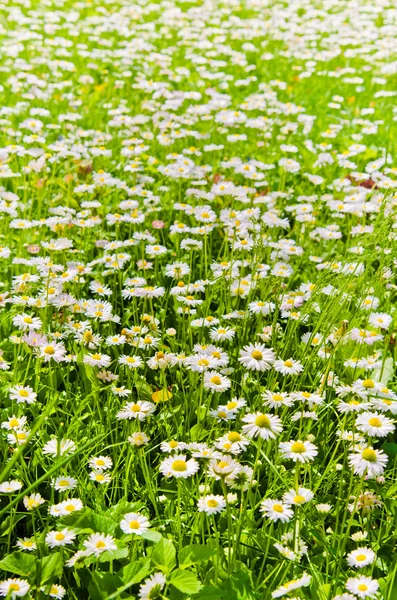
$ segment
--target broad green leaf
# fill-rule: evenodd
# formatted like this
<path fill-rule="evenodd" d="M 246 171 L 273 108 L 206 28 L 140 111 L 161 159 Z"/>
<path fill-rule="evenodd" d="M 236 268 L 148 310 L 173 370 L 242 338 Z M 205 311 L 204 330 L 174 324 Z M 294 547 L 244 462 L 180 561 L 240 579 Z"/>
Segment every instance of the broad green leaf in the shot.
<path fill-rule="evenodd" d="M 199 593 L 194 595 L 194 600 L 218 600 L 226 595 L 226 590 L 221 590 L 220 588 L 211 586 L 206 586 L 201 589 Z"/>
<path fill-rule="evenodd" d="M 170 584 L 180 591 L 187 594 L 194 594 L 200 591 L 202 585 L 195 574 L 190 571 L 180 569 L 176 569 L 171 575 L 169 580 Z"/>
<path fill-rule="evenodd" d="M 151 568 L 150 563 L 150 559 L 142 559 L 140 560 L 134 561 L 125 566 L 122 570 L 121 577 L 123 584 L 128 584 L 132 585 L 141 582 L 150 572 Z"/>
<path fill-rule="evenodd" d="M 63 562 L 62 557 L 60 552 L 56 552 L 41 559 L 40 570 L 41 573 L 40 578 L 41 585 L 42 585 L 53 579 L 59 578 L 62 574 Z"/>
<path fill-rule="evenodd" d="M 392 356 L 386 359 L 382 369 L 374 371 L 373 380 L 380 382 L 386 386 L 393 376 L 394 372 L 394 362 Z"/>
<path fill-rule="evenodd" d="M 14 552 L 14 553 L 7 555 L 4 559 L 0 561 L 0 569 L 4 571 L 10 572 L 14 574 L 23 576 L 28 577 L 34 573 L 36 568 L 36 557 L 32 555 L 21 552 Z"/>
<path fill-rule="evenodd" d="M 168 572 L 176 565 L 176 553 L 175 548 L 170 540 L 163 538 L 155 544 L 151 558 L 153 564 L 163 571 Z"/>
<path fill-rule="evenodd" d="M 139 536 L 146 540 L 154 542 L 159 542 L 162 537 L 162 535 L 157 531 L 150 529 L 143 533 Z"/>
<path fill-rule="evenodd" d="M 214 549 L 204 545 L 189 545 L 182 549 L 179 555 L 179 568 L 185 568 L 189 566 L 200 562 L 205 561 L 217 554 L 217 551 Z"/>

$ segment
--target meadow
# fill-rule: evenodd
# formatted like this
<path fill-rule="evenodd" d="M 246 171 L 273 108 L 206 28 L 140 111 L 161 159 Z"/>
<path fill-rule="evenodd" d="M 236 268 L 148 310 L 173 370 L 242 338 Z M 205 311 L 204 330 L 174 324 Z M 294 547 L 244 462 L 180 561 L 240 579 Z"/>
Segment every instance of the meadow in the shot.
<path fill-rule="evenodd" d="M 396 281 L 397 251 L 397 6 L 393 0 L 111 0 L 2 0 L 0 10 L 0 595 L 8 599 L 177 600 L 397 600 L 397 592 Z"/>

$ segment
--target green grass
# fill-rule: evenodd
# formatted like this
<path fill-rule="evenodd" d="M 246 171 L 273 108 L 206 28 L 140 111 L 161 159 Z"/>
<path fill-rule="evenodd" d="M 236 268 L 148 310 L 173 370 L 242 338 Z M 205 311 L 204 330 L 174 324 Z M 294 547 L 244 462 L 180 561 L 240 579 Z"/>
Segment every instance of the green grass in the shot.
<path fill-rule="evenodd" d="M 0 594 L 7 597 L 88 599 L 265 600 L 280 597 L 311 600 L 397 599 L 396 524 L 396 327 L 396 86 L 394 34 L 397 10 L 393 3 L 293 1 L 207 2 L 40 2 L 12 0 L 0 5 L 0 413 Z"/>

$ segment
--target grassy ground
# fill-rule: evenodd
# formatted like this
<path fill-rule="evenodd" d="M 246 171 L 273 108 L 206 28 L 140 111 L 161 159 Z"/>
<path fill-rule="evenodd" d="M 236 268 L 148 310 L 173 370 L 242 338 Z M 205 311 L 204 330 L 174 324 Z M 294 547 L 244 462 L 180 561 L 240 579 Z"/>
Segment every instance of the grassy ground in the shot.
<path fill-rule="evenodd" d="M 395 308 L 396 296 L 396 139 L 397 9 L 394 3 L 338 0 L 164 2 L 13 0 L 0 5 L 0 373 L 1 413 L 0 454 L 0 595 L 8 597 L 85 599 L 264 600 L 281 597 L 312 600 L 397 599 L 396 510 L 397 505 L 395 416 L 397 412 Z"/>

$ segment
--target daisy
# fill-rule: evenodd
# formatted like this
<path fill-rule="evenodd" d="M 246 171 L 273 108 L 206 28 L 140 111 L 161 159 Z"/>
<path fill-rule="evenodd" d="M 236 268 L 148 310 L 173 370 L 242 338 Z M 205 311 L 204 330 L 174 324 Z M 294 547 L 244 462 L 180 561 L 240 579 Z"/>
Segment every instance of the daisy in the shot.
<path fill-rule="evenodd" d="M 156 408 L 155 404 L 147 401 L 139 401 L 135 402 L 127 403 L 123 409 L 117 413 L 117 418 L 122 420 L 127 419 L 137 419 L 143 421 L 149 416 L 155 412 Z"/>
<path fill-rule="evenodd" d="M 117 546 L 113 537 L 113 536 L 100 533 L 92 533 L 88 539 L 84 541 L 84 546 L 86 549 L 87 556 L 88 555 L 100 556 L 103 552 L 108 551 L 117 550 Z"/>
<path fill-rule="evenodd" d="M 351 552 L 347 555 L 347 561 L 349 566 L 356 568 L 361 568 L 373 563 L 375 560 L 376 556 L 373 550 L 367 547 L 360 547 L 355 550 Z"/>
<path fill-rule="evenodd" d="M 293 512 L 289 506 L 281 501 L 278 500 L 266 499 L 261 502 L 260 510 L 263 514 L 263 516 L 269 518 L 271 521 L 276 522 L 280 520 L 283 523 L 289 522 L 293 516 Z"/>
<path fill-rule="evenodd" d="M 25 416 L 19 418 L 13 415 L 13 416 L 8 418 L 8 421 L 5 421 L 1 423 L 1 427 L 9 431 L 17 430 L 21 429 L 26 425 L 27 419 Z"/>
<path fill-rule="evenodd" d="M 25 538 L 17 540 L 16 547 L 17 547 L 22 550 L 25 550 L 29 552 L 34 551 L 38 548 L 37 547 L 36 541 L 32 538 Z"/>
<path fill-rule="evenodd" d="M 211 459 L 209 465 L 208 470 L 208 474 L 213 478 L 217 480 L 223 479 L 229 477 L 237 471 L 240 467 L 238 463 L 231 457 L 227 455 L 223 455 L 218 458 Z"/>
<path fill-rule="evenodd" d="M 104 354 L 95 353 L 91 355 L 85 355 L 83 358 L 83 362 L 88 365 L 92 367 L 107 367 L 111 364 L 111 359 L 108 355 Z"/>
<path fill-rule="evenodd" d="M 291 359 L 285 360 L 279 359 L 275 361 L 273 366 L 276 371 L 284 375 L 296 375 L 303 371 L 303 366 L 300 361 L 295 360 Z"/>
<path fill-rule="evenodd" d="M 169 453 L 177 451 L 181 451 L 185 450 L 186 446 L 186 443 L 177 441 L 176 440 L 172 440 L 168 442 L 163 441 L 160 445 L 161 452 L 165 452 Z"/>
<path fill-rule="evenodd" d="M 299 462 L 304 463 L 314 460 L 315 456 L 318 454 L 317 447 L 309 441 L 304 441 L 299 440 L 297 441 L 281 442 L 279 448 L 283 458 L 290 459 L 295 462 Z"/>
<path fill-rule="evenodd" d="M 37 395 L 30 386 L 24 386 L 18 385 L 10 388 L 9 393 L 10 399 L 15 400 L 19 404 L 21 403 L 32 404 L 36 401 Z"/>
<path fill-rule="evenodd" d="M 265 406 L 269 406 L 271 408 L 277 408 L 281 406 L 290 406 L 293 404 L 293 400 L 292 395 L 290 396 L 285 392 L 274 392 L 267 390 L 262 395 L 264 402 Z"/>
<path fill-rule="evenodd" d="M 243 417 L 242 421 L 247 424 L 242 427 L 244 434 L 251 438 L 259 437 L 266 440 L 271 439 L 275 439 L 283 430 L 281 419 L 277 416 L 269 414 L 264 414 L 260 412 L 248 414 Z"/>
<path fill-rule="evenodd" d="M 216 360 L 212 356 L 203 354 L 196 355 L 190 356 L 185 360 L 185 364 L 188 369 L 192 371 L 202 373 L 207 371 L 216 367 Z"/>
<path fill-rule="evenodd" d="M 234 329 L 224 327 L 221 327 L 217 328 L 211 329 L 209 334 L 211 339 L 212 340 L 216 342 L 221 341 L 229 341 L 233 339 L 236 333 Z"/>
<path fill-rule="evenodd" d="M 379 584 L 377 580 L 364 576 L 358 576 L 360 577 L 352 578 L 348 579 L 345 585 L 346 589 L 361 599 L 364 599 L 368 597 L 373 597 L 376 595 L 379 588 Z"/>
<path fill-rule="evenodd" d="M 309 586 L 311 582 L 311 576 L 305 573 L 298 579 L 294 579 L 287 582 L 279 587 L 279 588 L 272 592 L 272 598 L 278 598 L 290 593 L 292 591 L 300 588 Z"/>
<path fill-rule="evenodd" d="M 120 527 L 124 533 L 129 534 L 141 535 L 147 531 L 150 526 L 150 522 L 146 517 L 139 513 L 127 513 L 124 517 L 120 524 Z"/>
<path fill-rule="evenodd" d="M 74 512 L 76 512 L 83 509 L 83 504 L 80 499 L 76 498 L 71 498 L 73 499 L 67 499 L 62 502 L 58 505 L 59 509 L 59 512 L 60 516 L 65 516 Z"/>
<path fill-rule="evenodd" d="M 388 459 L 383 450 L 374 449 L 370 446 L 357 451 L 349 455 L 348 460 L 350 465 L 353 469 L 354 473 L 361 476 L 366 473 L 368 478 L 372 479 L 382 474 L 386 466 Z"/>
<path fill-rule="evenodd" d="M 359 415 L 356 419 L 356 425 L 358 430 L 372 437 L 384 437 L 396 430 L 392 420 L 379 413 L 374 413 L 366 412 Z"/>
<path fill-rule="evenodd" d="M 49 442 L 46 443 L 41 452 L 45 455 L 50 455 L 55 457 L 58 456 L 62 456 L 66 454 L 70 454 L 76 450 L 76 445 L 72 440 L 66 439 L 59 440 L 53 437 Z"/>
<path fill-rule="evenodd" d="M 274 350 L 266 348 L 263 344 L 249 344 L 251 345 L 244 346 L 239 355 L 239 361 L 243 366 L 249 370 L 265 371 L 270 369 L 275 360 Z"/>
<path fill-rule="evenodd" d="M 50 597 L 55 598 L 59 600 L 62 600 L 66 593 L 66 589 L 62 586 L 58 584 L 52 584 L 47 593 Z"/>
<path fill-rule="evenodd" d="M 25 596 L 29 591 L 30 587 L 29 583 L 25 580 L 16 578 L 11 578 L 4 581 L 0 582 L 0 596 L 6 596 L 12 599 L 19 597 Z"/>
<path fill-rule="evenodd" d="M 215 442 L 215 446 L 221 450 L 223 450 L 226 452 L 238 454 L 239 453 L 247 448 L 249 444 L 249 440 L 243 437 L 239 432 L 235 431 L 230 431 L 230 432 L 217 439 Z"/>
<path fill-rule="evenodd" d="M 211 515 L 220 513 L 224 510 L 226 506 L 226 502 L 224 497 L 220 495 L 207 495 L 198 499 L 197 505 L 199 512 L 204 512 L 208 515 Z"/>
<path fill-rule="evenodd" d="M 71 477 L 63 476 L 61 476 L 52 481 L 52 485 L 56 491 L 65 491 L 69 490 L 74 489 L 77 487 L 77 480 Z"/>
<path fill-rule="evenodd" d="M 298 401 L 302 403 L 307 402 L 307 403 L 311 409 L 314 406 L 320 406 L 324 403 L 324 399 L 318 394 L 305 391 L 301 392 L 292 392 L 290 397 L 294 399 L 292 400 Z"/>
<path fill-rule="evenodd" d="M 89 474 L 89 478 L 93 481 L 98 483 L 102 485 L 105 484 L 109 483 L 111 481 L 111 477 L 108 473 L 104 473 L 103 470 L 94 470 Z"/>
<path fill-rule="evenodd" d="M 391 316 L 386 313 L 373 313 L 369 316 L 368 320 L 369 324 L 375 327 L 377 327 L 383 329 L 388 329 L 393 319 L 392 316 Z"/>
<path fill-rule="evenodd" d="M 75 533 L 67 528 L 57 531 L 50 531 L 46 534 L 45 541 L 47 545 L 51 548 L 72 544 L 76 537 Z"/>
<path fill-rule="evenodd" d="M 243 408 L 247 403 L 245 399 L 244 398 L 240 398 L 234 397 L 225 405 L 226 410 L 232 412 L 237 413 L 239 409 Z"/>
<path fill-rule="evenodd" d="M 40 357 L 44 359 L 45 363 L 53 360 L 56 362 L 61 362 L 65 359 L 66 349 L 62 343 L 48 343 L 39 347 L 39 353 Z"/>
<path fill-rule="evenodd" d="M 217 373 L 216 371 L 207 371 L 204 375 L 204 388 L 212 391 L 213 392 L 222 392 L 231 387 L 231 381 L 226 377 Z"/>
<path fill-rule="evenodd" d="M 29 496 L 24 496 L 23 501 L 25 508 L 29 511 L 31 511 L 37 508 L 44 503 L 45 503 L 45 501 L 39 493 L 34 493 Z"/>
<path fill-rule="evenodd" d="M 146 444 L 150 441 L 150 437 L 149 437 L 143 432 L 136 432 L 127 438 L 129 443 L 134 446 L 138 447 L 142 446 Z"/>
<path fill-rule="evenodd" d="M 113 460 L 109 457 L 103 456 L 99 456 L 97 457 L 91 457 L 88 462 L 89 466 L 93 469 L 98 471 L 101 470 L 106 470 L 111 469 L 113 465 Z"/>
<path fill-rule="evenodd" d="M 13 493 L 21 489 L 22 488 L 22 484 L 20 481 L 16 480 L 12 480 L 10 481 L 6 481 L 0 484 L 0 493 Z"/>
<path fill-rule="evenodd" d="M 199 465 L 196 460 L 192 458 L 186 461 L 186 455 L 174 455 L 163 460 L 160 465 L 160 472 L 166 477 L 187 478 L 195 474 L 199 469 Z"/>
<path fill-rule="evenodd" d="M 137 356 L 133 356 L 121 355 L 118 360 L 119 364 L 127 367 L 130 369 L 136 369 L 142 366 L 143 362 L 141 358 Z"/>
<path fill-rule="evenodd" d="M 288 505 L 301 505 L 306 503 L 312 500 L 314 496 L 313 492 L 303 487 L 299 487 L 297 491 L 291 489 L 283 495 L 283 502 Z"/>
<path fill-rule="evenodd" d="M 140 585 L 138 596 L 141 600 L 153 600 L 161 597 L 161 593 L 166 583 L 166 579 L 164 575 L 160 572 L 156 572 L 144 581 L 144 583 Z"/>
<path fill-rule="evenodd" d="M 30 330 L 38 330 L 41 328 L 42 324 L 41 320 L 36 317 L 32 317 L 25 313 L 20 314 L 22 315 L 16 315 L 13 319 L 13 325 L 19 329 L 23 331 Z"/>

